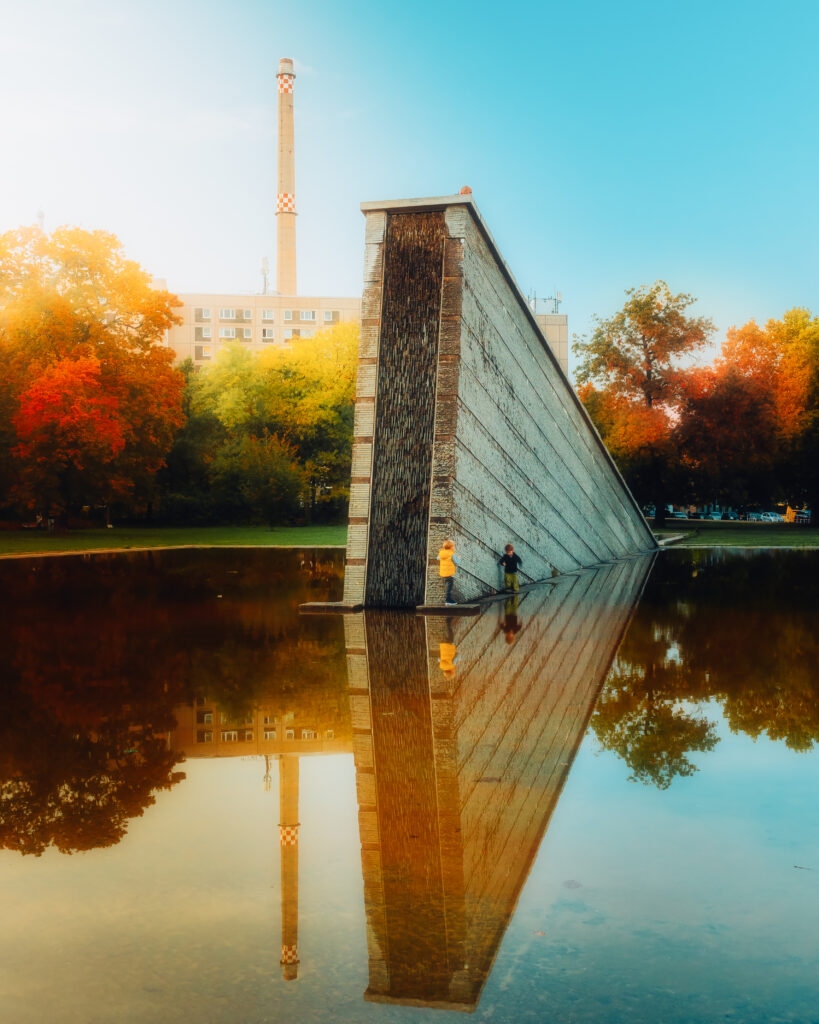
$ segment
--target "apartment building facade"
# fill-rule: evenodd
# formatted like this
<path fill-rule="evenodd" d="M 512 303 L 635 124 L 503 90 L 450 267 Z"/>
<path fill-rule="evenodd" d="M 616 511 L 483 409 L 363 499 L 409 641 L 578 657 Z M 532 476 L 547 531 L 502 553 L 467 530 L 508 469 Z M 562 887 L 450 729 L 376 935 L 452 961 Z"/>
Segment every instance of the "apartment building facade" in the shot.
<path fill-rule="evenodd" d="M 261 351 L 273 345 L 287 345 L 300 338 L 310 338 L 320 329 L 331 327 L 339 322 L 359 321 L 361 302 L 359 297 L 326 297 L 201 293 L 178 295 L 183 304 L 177 311 L 183 321 L 168 331 L 167 344 L 173 349 L 177 364 L 190 358 L 196 366 L 208 365 L 223 346 L 237 342 L 253 351 Z"/>

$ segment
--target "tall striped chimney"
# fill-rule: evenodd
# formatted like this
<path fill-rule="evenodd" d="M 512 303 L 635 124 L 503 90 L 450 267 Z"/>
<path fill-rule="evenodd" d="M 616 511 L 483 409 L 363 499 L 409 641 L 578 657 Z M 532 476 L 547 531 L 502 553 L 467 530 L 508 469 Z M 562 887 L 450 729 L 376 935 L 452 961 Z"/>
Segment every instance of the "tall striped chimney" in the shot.
<path fill-rule="evenodd" d="M 295 75 L 291 58 L 281 58 L 277 76 L 278 90 L 279 147 L 278 162 L 278 186 L 276 211 L 277 223 L 277 293 L 284 295 L 297 295 L 296 264 L 295 217 L 294 120 L 293 96 Z"/>

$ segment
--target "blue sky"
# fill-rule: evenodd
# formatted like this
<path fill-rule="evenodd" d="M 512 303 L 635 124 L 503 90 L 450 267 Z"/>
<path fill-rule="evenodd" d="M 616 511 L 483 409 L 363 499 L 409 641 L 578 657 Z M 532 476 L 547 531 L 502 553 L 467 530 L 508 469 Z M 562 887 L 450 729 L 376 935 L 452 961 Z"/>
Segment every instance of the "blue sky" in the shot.
<path fill-rule="evenodd" d="M 819 72 L 815 58 L 819 4 L 790 2 L 784 9 L 752 2 L 513 4 L 482 3 L 260 2 L 30 0 L 24 5 L 5 0 L 0 48 L 0 231 L 33 220 L 43 208 L 48 228 L 70 222 L 114 231 L 137 260 L 176 290 L 256 290 L 261 256 L 274 256 L 276 65 L 280 55 L 296 59 L 296 155 L 300 291 L 304 293 L 356 294 L 360 291 L 363 233 L 360 201 L 453 192 L 468 183 L 520 287 L 544 295 L 561 289 L 572 332 L 588 332 L 593 314 L 608 315 L 621 305 L 624 289 L 664 277 L 675 291 L 690 291 L 720 327 L 779 315 L 796 304 L 818 310 L 819 202 L 817 195 Z"/>

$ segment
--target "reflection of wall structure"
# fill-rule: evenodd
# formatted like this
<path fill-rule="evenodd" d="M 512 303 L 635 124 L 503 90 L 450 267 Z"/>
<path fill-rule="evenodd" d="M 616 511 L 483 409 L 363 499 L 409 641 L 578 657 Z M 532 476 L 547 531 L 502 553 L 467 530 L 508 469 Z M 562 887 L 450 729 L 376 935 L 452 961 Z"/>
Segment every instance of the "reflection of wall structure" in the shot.
<path fill-rule="evenodd" d="M 606 675 L 650 567 L 650 559 L 636 559 L 562 579 L 520 598 L 520 628 L 512 645 L 506 643 L 499 616 L 488 612 L 475 619 L 420 618 L 397 612 L 369 612 L 345 618 L 367 925 L 370 981 L 366 999 L 471 1011 L 475 1008 Z M 441 670 L 441 644 L 456 646 L 455 672 Z"/>
<path fill-rule="evenodd" d="M 443 602 L 444 585 L 438 574 L 437 553 L 445 537 L 454 538 L 462 563 L 457 582 L 460 600 L 470 600 L 498 589 L 497 553 L 510 541 L 523 559 L 522 580 L 548 580 L 554 567 L 565 572 L 657 547 L 637 506 L 546 341 L 530 307 L 516 285 L 469 194 L 445 197 L 366 204 L 365 278 L 356 401 L 344 602 L 369 607 L 404 607 Z"/>

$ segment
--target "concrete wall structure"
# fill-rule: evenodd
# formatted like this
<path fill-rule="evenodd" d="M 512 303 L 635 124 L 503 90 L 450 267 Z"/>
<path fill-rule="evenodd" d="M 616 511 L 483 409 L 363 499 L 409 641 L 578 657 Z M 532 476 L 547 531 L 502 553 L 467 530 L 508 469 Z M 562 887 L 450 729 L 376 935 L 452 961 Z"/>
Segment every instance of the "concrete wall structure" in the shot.
<path fill-rule="evenodd" d="M 345 623 L 369 962 L 368 1000 L 474 1011 L 610 667 L 654 559 L 634 558 L 564 577 L 473 618 L 410 615 L 394 611 L 369 611 L 345 616 Z"/>
<path fill-rule="evenodd" d="M 470 194 L 429 199 L 366 203 L 365 274 L 356 404 L 344 601 L 369 607 L 407 607 L 444 600 L 436 554 L 445 538 L 453 538 L 462 563 L 455 586 L 460 600 L 472 600 L 499 587 L 498 553 L 511 541 L 523 560 L 521 580 L 526 582 L 648 550 L 656 549 L 653 535 L 567 379 L 482 220 Z"/>

